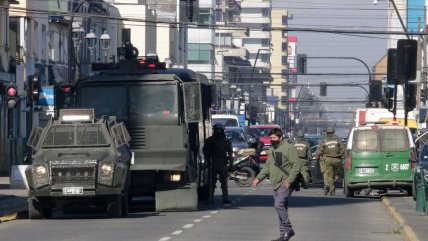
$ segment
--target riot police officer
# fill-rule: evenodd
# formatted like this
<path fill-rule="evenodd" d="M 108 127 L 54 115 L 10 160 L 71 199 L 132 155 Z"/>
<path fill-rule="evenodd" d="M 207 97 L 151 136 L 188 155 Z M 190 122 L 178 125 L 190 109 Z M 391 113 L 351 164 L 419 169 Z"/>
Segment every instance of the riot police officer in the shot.
<path fill-rule="evenodd" d="M 227 204 L 231 203 L 228 197 L 228 188 L 227 184 L 228 176 L 228 163 L 230 168 L 232 166 L 233 158 L 232 153 L 233 155 L 232 145 L 230 141 L 226 138 L 223 125 L 219 124 L 215 124 L 213 127 L 213 134 L 211 137 L 207 138 L 204 144 L 203 151 L 206 160 L 210 163 L 212 167 L 211 181 L 210 192 L 212 198 L 216 187 L 217 177 L 218 174 L 221 185 L 222 192 L 223 204 Z"/>
<path fill-rule="evenodd" d="M 332 127 L 328 127 L 326 131 L 326 136 L 319 144 L 316 153 L 317 159 L 320 159 L 324 161 L 324 195 L 330 194 L 332 196 L 336 195 L 335 194 L 335 177 L 337 174 L 339 168 L 342 163 L 342 157 L 345 152 L 345 147 L 342 141 L 335 134 L 335 129 Z"/>
<path fill-rule="evenodd" d="M 305 140 L 303 131 L 299 130 L 297 134 L 297 138 L 294 142 L 294 145 L 302 162 L 301 169 L 301 173 L 303 176 L 304 180 L 306 184 L 309 184 L 310 180 L 309 167 L 311 156 L 310 146 L 309 142 Z"/>

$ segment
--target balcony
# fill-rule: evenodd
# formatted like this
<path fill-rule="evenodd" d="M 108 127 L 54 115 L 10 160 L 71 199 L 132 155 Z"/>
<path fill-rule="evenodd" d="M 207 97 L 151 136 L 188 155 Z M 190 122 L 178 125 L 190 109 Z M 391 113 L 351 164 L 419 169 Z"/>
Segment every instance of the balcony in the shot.
<path fill-rule="evenodd" d="M 260 0 L 262 1 L 256 1 L 252 0 L 254 1 L 242 1 L 241 3 L 241 7 L 242 9 L 247 8 L 271 8 L 271 2 L 269 1 Z"/>
<path fill-rule="evenodd" d="M 269 31 L 250 31 L 250 33 L 248 37 L 245 38 L 265 39 L 269 39 L 271 38 L 270 33 Z"/>
<path fill-rule="evenodd" d="M 249 23 L 266 24 L 270 24 L 271 22 L 269 17 L 263 17 L 260 15 L 243 15 L 245 14 L 241 15 L 241 23 Z"/>

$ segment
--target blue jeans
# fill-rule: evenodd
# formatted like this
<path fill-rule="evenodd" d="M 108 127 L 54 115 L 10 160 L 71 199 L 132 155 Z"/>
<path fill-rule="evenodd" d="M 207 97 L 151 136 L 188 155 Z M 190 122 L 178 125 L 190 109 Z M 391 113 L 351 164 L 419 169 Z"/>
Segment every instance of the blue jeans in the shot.
<path fill-rule="evenodd" d="M 274 191 L 274 207 L 278 214 L 279 220 L 279 224 L 280 236 L 285 236 L 285 234 L 290 232 L 292 229 L 291 223 L 289 219 L 288 212 L 288 199 L 291 195 L 291 190 L 286 188 L 282 185 L 281 187 Z"/>

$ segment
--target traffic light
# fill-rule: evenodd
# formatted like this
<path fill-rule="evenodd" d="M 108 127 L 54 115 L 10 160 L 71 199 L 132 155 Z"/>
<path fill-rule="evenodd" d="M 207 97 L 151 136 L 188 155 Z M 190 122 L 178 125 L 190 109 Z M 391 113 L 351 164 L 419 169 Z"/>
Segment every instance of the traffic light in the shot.
<path fill-rule="evenodd" d="M 29 76 L 27 80 L 28 80 L 27 91 L 27 99 L 29 103 L 36 102 L 34 101 L 39 101 L 40 87 L 39 76 L 37 75 L 31 75 L 33 76 Z"/>
<path fill-rule="evenodd" d="M 372 102 L 377 102 L 381 101 L 382 97 L 382 81 L 372 80 L 369 86 L 369 101 Z"/>
<path fill-rule="evenodd" d="M 298 54 L 297 57 L 297 73 L 300 74 L 306 74 L 307 72 L 307 55 L 305 54 Z"/>
<path fill-rule="evenodd" d="M 392 111 L 394 106 L 394 92 L 395 88 L 392 88 L 389 87 L 385 88 L 385 98 L 384 105 L 387 110 Z"/>
<path fill-rule="evenodd" d="M 397 78 L 401 81 L 415 80 L 416 78 L 417 55 L 417 51 L 418 45 L 417 41 L 412 39 L 399 39 L 397 43 L 397 62 L 396 66 L 397 68 Z"/>
<path fill-rule="evenodd" d="M 67 84 L 63 84 L 65 85 L 60 85 L 54 86 L 54 103 L 55 107 L 57 110 L 61 109 L 70 108 L 74 107 L 74 96 L 75 90 L 73 85 Z"/>
<path fill-rule="evenodd" d="M 6 104 L 9 109 L 13 109 L 13 108 L 17 107 L 18 102 L 19 100 L 18 96 L 17 89 L 16 85 L 12 84 L 11 84 L 6 87 L 5 97 L 6 95 Z"/>
<path fill-rule="evenodd" d="M 405 102 L 406 108 L 408 111 L 412 111 L 415 107 L 416 109 L 416 97 L 417 85 L 415 84 L 408 84 L 408 86 L 406 90 L 404 91 L 406 92 L 405 97 Z"/>
<path fill-rule="evenodd" d="M 327 83 L 325 82 L 320 82 L 320 96 L 327 96 Z"/>
<path fill-rule="evenodd" d="M 397 49 L 390 48 L 389 50 L 388 48 L 387 65 L 387 85 L 393 85 L 399 81 L 397 78 L 397 72 L 396 74 L 397 68 Z"/>

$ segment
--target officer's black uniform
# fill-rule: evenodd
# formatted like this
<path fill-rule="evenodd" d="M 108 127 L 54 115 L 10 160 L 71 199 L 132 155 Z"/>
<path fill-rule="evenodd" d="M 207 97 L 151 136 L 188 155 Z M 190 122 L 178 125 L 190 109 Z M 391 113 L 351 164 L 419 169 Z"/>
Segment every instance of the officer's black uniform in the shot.
<path fill-rule="evenodd" d="M 212 196 L 216 187 L 217 175 L 219 176 L 220 181 L 222 190 L 223 202 L 225 204 L 230 203 L 228 196 L 228 188 L 227 184 L 228 176 L 228 160 L 231 167 L 233 160 L 232 156 L 233 152 L 231 142 L 227 139 L 224 133 L 224 128 L 221 124 L 217 124 L 213 126 L 213 135 L 206 140 L 203 148 L 203 152 L 206 160 L 212 164 L 212 179 L 210 191 Z"/>

